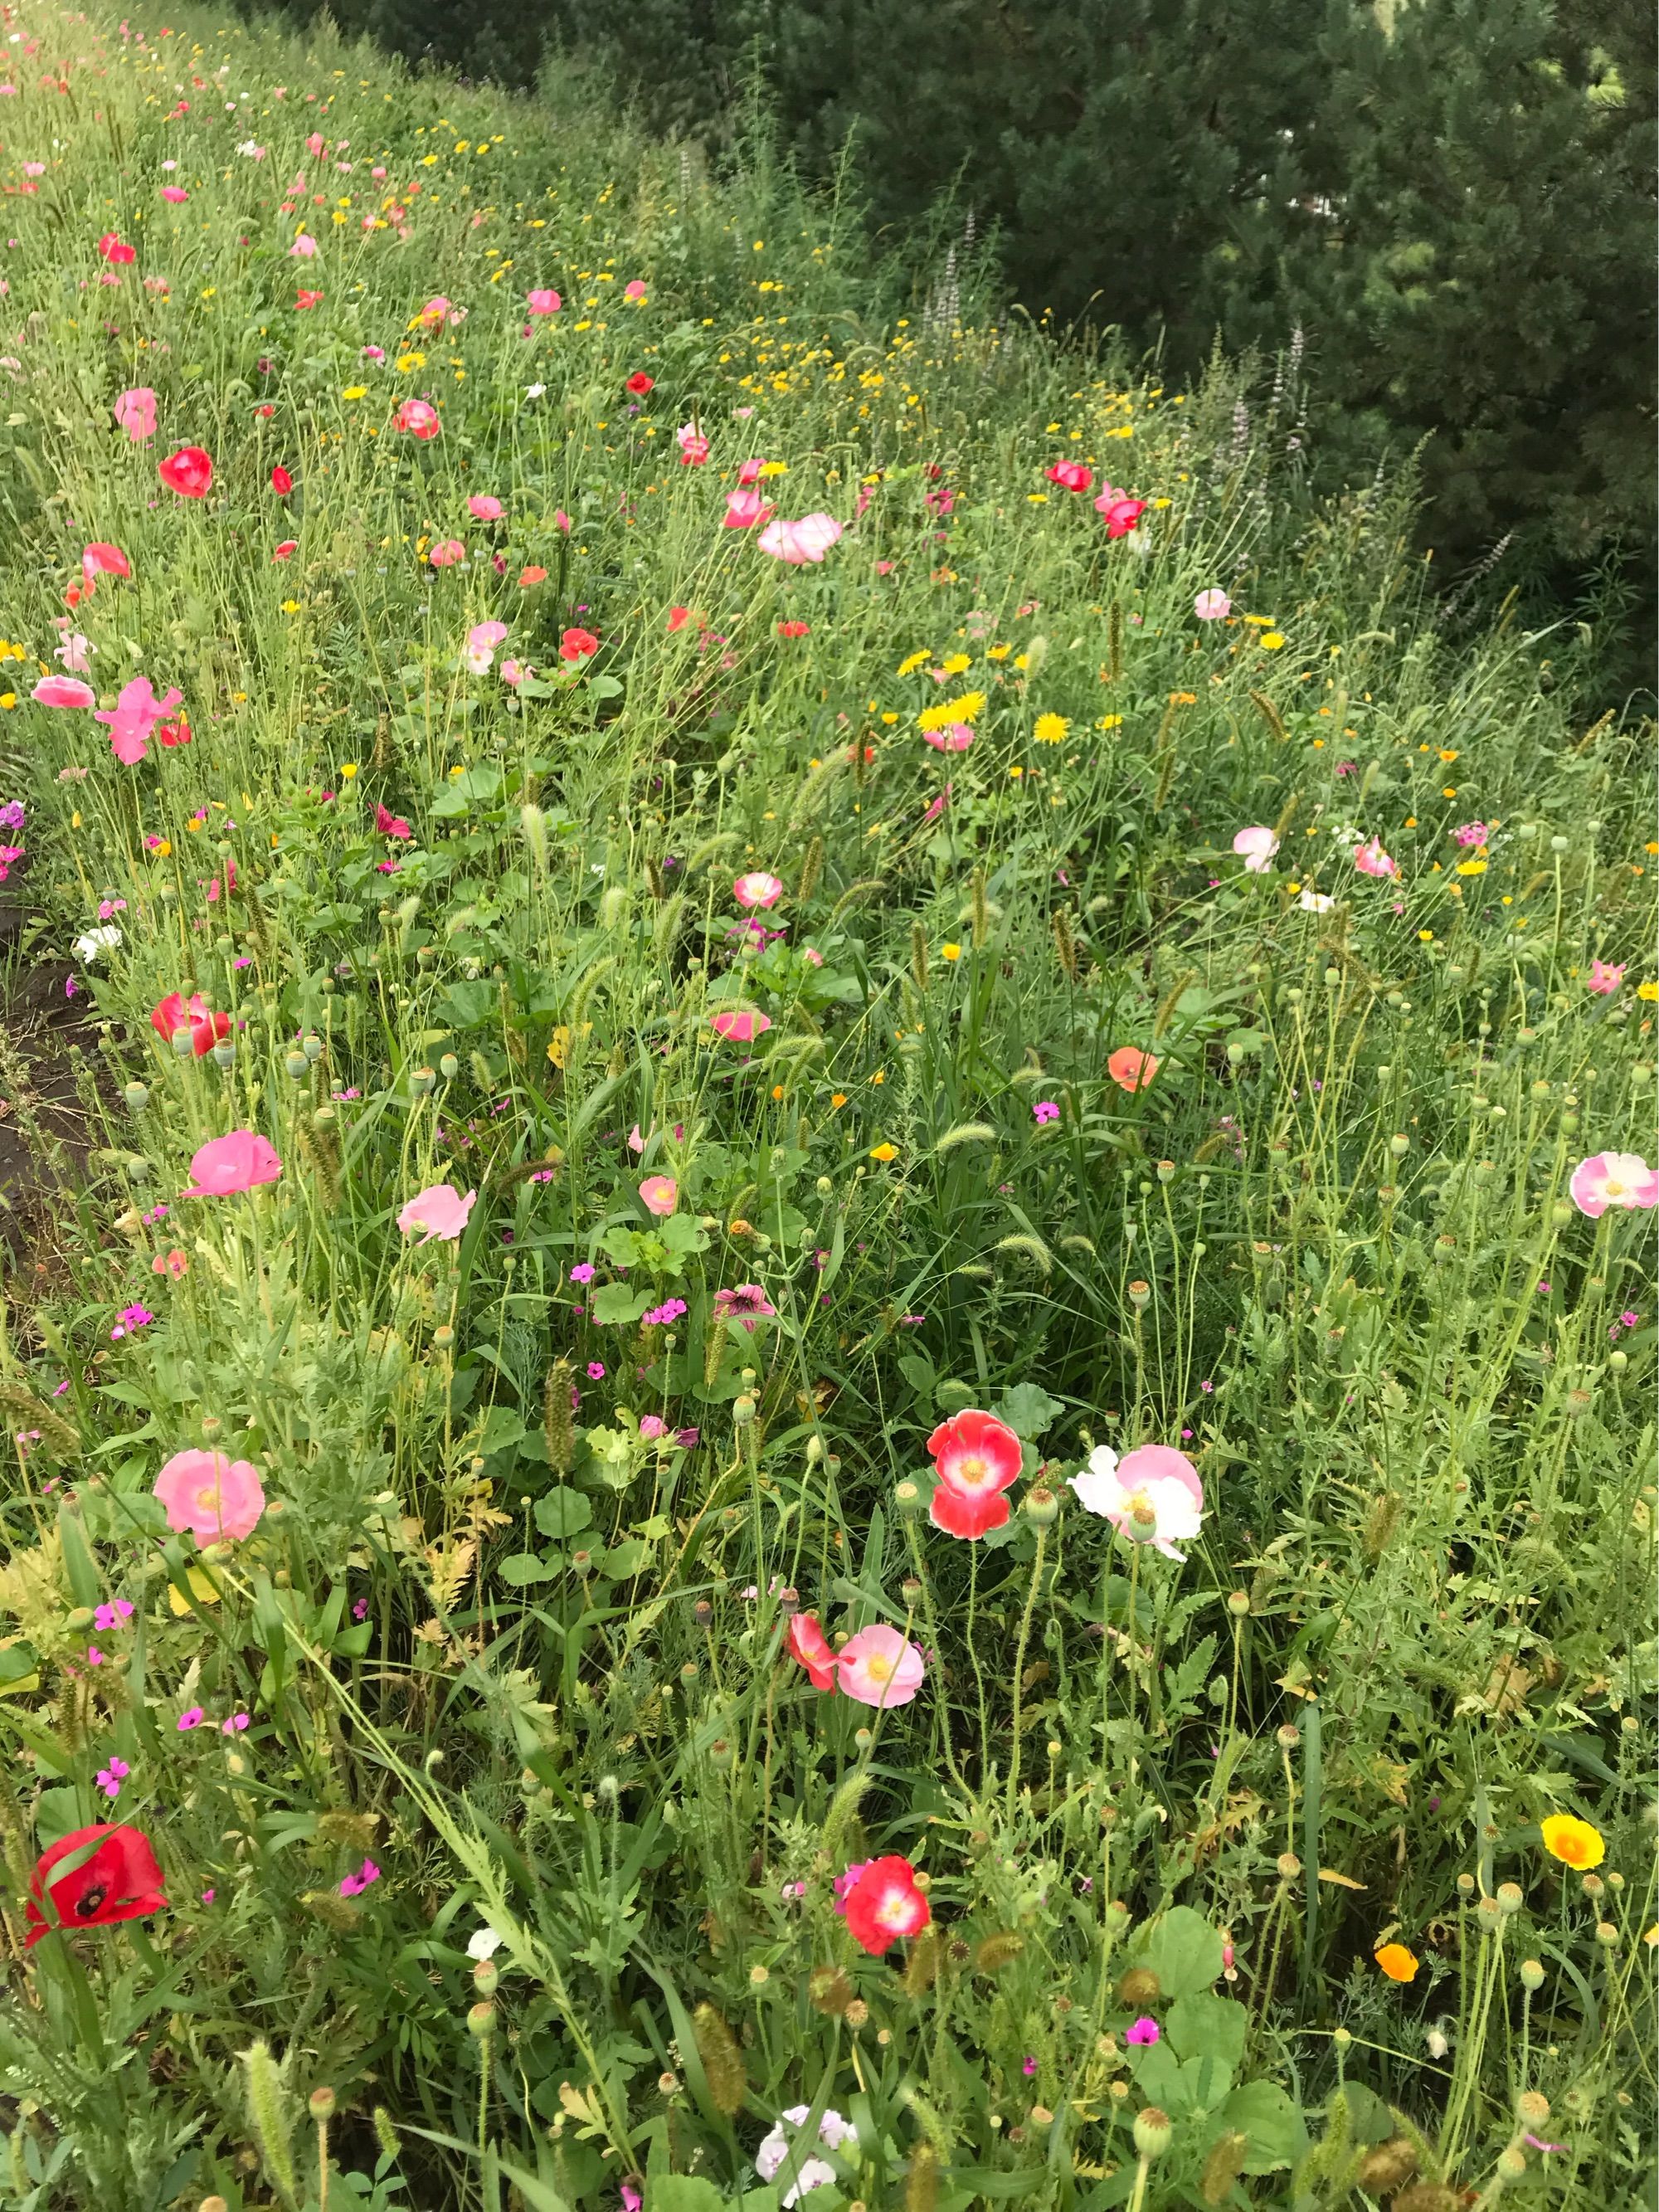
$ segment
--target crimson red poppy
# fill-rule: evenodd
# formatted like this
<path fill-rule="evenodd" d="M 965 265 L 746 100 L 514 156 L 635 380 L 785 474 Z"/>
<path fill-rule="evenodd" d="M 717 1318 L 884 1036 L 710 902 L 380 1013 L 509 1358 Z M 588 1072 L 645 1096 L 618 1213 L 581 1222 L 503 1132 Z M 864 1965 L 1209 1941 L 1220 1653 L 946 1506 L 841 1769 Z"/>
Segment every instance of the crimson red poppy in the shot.
<path fill-rule="evenodd" d="M 116 233 L 106 233 L 97 242 L 97 251 L 106 263 L 116 265 L 129 265 L 136 260 L 136 248 L 122 240 Z"/>
<path fill-rule="evenodd" d="M 577 662 L 598 653 L 600 641 L 593 633 L 577 626 L 564 629 L 561 638 L 559 648 L 560 657 L 567 662 Z"/>
<path fill-rule="evenodd" d="M 185 1001 L 180 993 L 174 992 L 163 998 L 151 1012 L 152 1026 L 164 1041 L 171 1042 L 176 1032 L 187 1027 L 191 1031 L 195 1057 L 205 1056 L 216 1042 L 229 1034 L 230 1018 L 225 1012 L 210 1011 L 198 994 Z"/>
<path fill-rule="evenodd" d="M 972 1540 L 1006 1523 L 1011 1513 L 1005 1492 L 1020 1474 L 1024 1450 L 1016 1434 L 995 1416 L 976 1409 L 966 1409 L 933 1431 L 927 1443 L 939 1478 L 930 1504 L 930 1518 L 945 1533 Z"/>
<path fill-rule="evenodd" d="M 811 625 L 803 621 L 792 621 L 780 622 L 777 626 L 777 635 L 783 639 L 794 639 L 808 635 Z"/>
<path fill-rule="evenodd" d="M 645 372 L 635 372 L 626 380 L 626 389 L 636 397 L 644 397 L 654 388 L 654 380 Z"/>
<path fill-rule="evenodd" d="M 272 488 L 279 496 L 285 496 L 292 491 L 294 480 L 290 472 L 283 465 L 276 465 L 271 469 L 270 481 Z"/>
<path fill-rule="evenodd" d="M 837 1686 L 837 1662 L 816 1614 L 799 1613 L 790 1619 L 786 1636 L 792 1656 L 805 1668 L 814 1688 L 834 1694 Z"/>
<path fill-rule="evenodd" d="M 185 446 L 158 463 L 158 471 L 163 482 L 182 497 L 204 498 L 212 482 L 213 465 L 210 454 L 199 446 Z"/>
<path fill-rule="evenodd" d="M 931 1910 L 926 1895 L 917 1885 L 914 1870 L 906 1859 L 893 1854 L 866 1862 L 839 1898 L 837 1905 L 854 1938 L 866 1952 L 879 1958 L 899 1939 L 916 1936 L 931 1923 Z"/>
<path fill-rule="evenodd" d="M 106 1925 L 147 1917 L 167 1906 L 162 1875 L 148 1838 L 133 1826 L 104 1823 L 78 1829 L 63 1838 L 40 1857 L 33 1876 L 26 1912 L 26 1948 L 31 1948 L 50 1932 Z M 50 1879 L 53 1869 L 71 1858 L 76 1863 L 55 1880 Z"/>
<path fill-rule="evenodd" d="M 273 550 L 272 559 L 276 562 L 287 561 L 297 549 L 297 541 L 289 540 L 280 543 Z"/>

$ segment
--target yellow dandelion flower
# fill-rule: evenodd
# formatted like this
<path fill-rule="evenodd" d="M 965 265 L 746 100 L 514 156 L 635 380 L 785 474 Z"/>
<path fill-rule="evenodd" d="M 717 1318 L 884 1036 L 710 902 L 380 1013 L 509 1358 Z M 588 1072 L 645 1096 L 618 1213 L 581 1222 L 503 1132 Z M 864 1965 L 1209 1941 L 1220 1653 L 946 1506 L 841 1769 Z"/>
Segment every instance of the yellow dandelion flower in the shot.
<path fill-rule="evenodd" d="M 924 710 L 917 717 L 918 726 L 924 733 L 939 731 L 957 721 L 970 723 L 982 712 L 986 703 L 985 695 L 979 691 L 969 691 Z"/>
<path fill-rule="evenodd" d="M 912 653 L 899 664 L 896 672 L 900 678 L 907 676 L 927 664 L 933 658 L 928 651 L 923 650 Z"/>
<path fill-rule="evenodd" d="M 1070 723 L 1066 717 L 1050 712 L 1039 714 L 1034 726 L 1033 735 L 1036 741 L 1046 744 L 1058 744 L 1064 742 L 1069 733 Z"/>
<path fill-rule="evenodd" d="M 958 653 L 947 657 L 940 665 L 942 673 L 947 677 L 956 676 L 966 671 L 972 664 L 972 656 L 966 653 Z"/>
<path fill-rule="evenodd" d="M 1263 650 L 1272 652 L 1280 650 L 1286 641 L 1283 635 L 1274 629 L 1261 633 L 1259 642 Z"/>

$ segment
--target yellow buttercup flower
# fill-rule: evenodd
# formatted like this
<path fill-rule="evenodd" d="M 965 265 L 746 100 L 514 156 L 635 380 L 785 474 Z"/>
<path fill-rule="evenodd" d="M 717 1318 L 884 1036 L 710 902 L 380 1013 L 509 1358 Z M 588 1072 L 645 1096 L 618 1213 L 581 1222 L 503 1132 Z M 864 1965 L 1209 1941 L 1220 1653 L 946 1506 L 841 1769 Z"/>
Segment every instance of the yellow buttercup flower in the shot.
<path fill-rule="evenodd" d="M 1577 1870 L 1586 1871 L 1600 1864 L 1605 1855 L 1605 1842 L 1595 1826 L 1571 1814 L 1553 1814 L 1544 1819 L 1540 1825 L 1545 1850 L 1559 1862 Z"/>

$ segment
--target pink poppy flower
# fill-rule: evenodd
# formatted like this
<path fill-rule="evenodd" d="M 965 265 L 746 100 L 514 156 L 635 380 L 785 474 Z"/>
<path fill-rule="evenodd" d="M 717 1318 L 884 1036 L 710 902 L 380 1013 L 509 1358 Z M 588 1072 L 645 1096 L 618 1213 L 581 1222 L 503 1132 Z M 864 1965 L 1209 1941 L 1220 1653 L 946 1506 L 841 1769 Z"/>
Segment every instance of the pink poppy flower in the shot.
<path fill-rule="evenodd" d="M 675 434 L 683 465 L 701 466 L 708 461 L 711 450 L 709 440 L 698 430 L 695 422 L 689 422 L 677 429 Z"/>
<path fill-rule="evenodd" d="M 149 678 L 135 678 L 122 687 L 115 709 L 97 711 L 94 720 L 108 727 L 114 756 L 125 764 L 135 764 L 147 757 L 149 737 L 158 723 L 163 722 L 181 702 L 183 694 L 174 686 L 157 701 Z"/>
<path fill-rule="evenodd" d="M 1255 874 L 1269 872 L 1272 860 L 1279 848 L 1279 841 L 1270 828 L 1256 825 L 1240 830 L 1233 838 L 1231 850 L 1243 858 L 1246 872 Z"/>
<path fill-rule="evenodd" d="M 971 726 L 963 722 L 953 722 L 939 730 L 923 732 L 923 741 L 935 750 L 948 752 L 965 751 L 975 741 L 975 733 Z"/>
<path fill-rule="evenodd" d="M 768 908 L 775 905 L 783 893 L 784 886 L 781 879 L 763 870 L 746 872 L 736 879 L 733 887 L 733 894 L 738 904 L 746 909 Z"/>
<path fill-rule="evenodd" d="M 1372 878 L 1397 878 L 1400 874 L 1399 865 L 1383 848 L 1379 839 L 1374 836 L 1367 842 L 1356 848 L 1353 854 L 1355 868 L 1360 872 Z"/>
<path fill-rule="evenodd" d="M 440 434 L 441 423 L 436 410 L 428 402 L 416 398 L 406 398 L 399 405 L 393 417 L 393 427 L 396 430 L 407 433 L 423 441 L 434 438 Z"/>
<path fill-rule="evenodd" d="M 228 1036 L 231 1026 L 228 1014 L 210 1010 L 199 994 L 193 994 L 187 1002 L 177 990 L 162 998 L 151 1011 L 151 1025 L 164 1042 L 171 1042 L 179 1031 L 189 1030 L 195 1058 L 204 1057 L 219 1040 Z"/>
<path fill-rule="evenodd" d="M 428 556 L 428 562 L 434 568 L 445 568 L 463 563 L 466 557 L 465 544 L 461 541 L 452 538 L 441 541 L 432 547 Z"/>
<path fill-rule="evenodd" d="M 972 1540 L 1007 1522 L 1011 1513 L 1005 1493 L 1021 1472 L 1024 1452 L 1018 1438 L 1005 1423 L 988 1413 L 969 1407 L 938 1426 L 927 1441 L 939 1480 L 930 1504 L 930 1519 L 945 1533 Z"/>
<path fill-rule="evenodd" d="M 751 486 L 760 479 L 766 465 L 764 459 L 760 456 L 744 459 L 739 465 L 737 474 L 739 486 L 745 487 Z"/>
<path fill-rule="evenodd" d="M 907 1704 L 915 1698 L 927 1671 L 921 1650 L 887 1624 L 875 1624 L 855 1633 L 842 1647 L 838 1656 L 841 1689 L 848 1696 L 866 1705 L 885 1708 Z"/>
<path fill-rule="evenodd" d="M 657 1218 L 666 1218 L 674 1212 L 678 1201 L 678 1184 L 674 1178 L 663 1176 L 653 1176 L 643 1180 L 639 1188 L 640 1197 L 648 1212 Z"/>
<path fill-rule="evenodd" d="M 316 238 L 301 231 L 295 238 L 289 251 L 290 258 L 310 258 L 315 257 L 319 251 L 319 245 Z"/>
<path fill-rule="evenodd" d="M 496 496 L 486 495 L 474 495 L 468 501 L 469 512 L 477 520 L 488 521 L 501 520 L 505 512 L 503 502 Z"/>
<path fill-rule="evenodd" d="M 797 1613 L 789 1619 L 785 1638 L 791 1655 L 805 1668 L 814 1688 L 833 1695 L 837 1691 L 837 1659 L 815 1613 Z"/>
<path fill-rule="evenodd" d="M 1640 1156 L 1604 1152 L 1586 1158 L 1574 1170 L 1568 1186 L 1572 1201 L 1581 1212 L 1591 1218 L 1599 1218 L 1610 1206 L 1626 1210 L 1659 1206 L 1659 1176 Z"/>
<path fill-rule="evenodd" d="M 560 658 L 568 664 L 578 664 L 599 653 L 600 641 L 595 634 L 581 627 L 569 627 L 562 633 L 559 647 Z"/>
<path fill-rule="evenodd" d="M 240 1194 L 278 1180 L 283 1164 L 270 1142 L 258 1133 L 238 1129 L 203 1146 L 192 1155 L 190 1171 L 195 1181 L 185 1188 L 184 1195 L 226 1195 Z"/>
<path fill-rule="evenodd" d="M 233 1460 L 221 1451 L 190 1448 L 174 1454 L 160 1470 L 153 1491 L 164 1507 L 169 1527 L 176 1532 L 191 1531 L 198 1544 L 244 1540 L 253 1532 L 264 1510 L 265 1496 L 257 1469 L 246 1460 Z"/>
<path fill-rule="evenodd" d="M 527 310 L 533 316 L 542 317 L 550 316 L 559 312 L 562 306 L 561 295 L 556 290 L 546 287 L 530 289 L 526 295 Z"/>
<path fill-rule="evenodd" d="M 97 242 L 97 250 L 101 258 L 112 265 L 130 265 L 136 258 L 136 248 L 120 240 L 118 234 L 112 232 L 103 234 Z"/>
<path fill-rule="evenodd" d="M 1146 501 L 1130 498 L 1120 493 L 1109 493 L 1093 502 L 1105 520 L 1109 538 L 1115 539 L 1122 538 L 1133 529 L 1146 505 Z"/>
<path fill-rule="evenodd" d="M 738 489 L 727 495 L 726 507 L 721 526 L 725 529 L 750 529 L 766 522 L 775 511 L 774 505 L 758 492 L 750 489 Z"/>
<path fill-rule="evenodd" d="M 187 445 L 178 449 L 158 464 L 158 471 L 163 482 L 179 495 L 194 499 L 204 497 L 210 488 L 213 472 L 212 459 L 203 447 Z"/>
<path fill-rule="evenodd" d="M 420 309 L 414 319 L 414 323 L 427 329 L 436 330 L 455 325 L 464 319 L 466 310 L 457 308 L 446 295 L 434 295 Z"/>
<path fill-rule="evenodd" d="M 1085 465 L 1066 459 L 1060 459 L 1053 464 L 1045 473 L 1048 480 L 1072 493 L 1081 494 L 1090 489 L 1094 483 L 1093 471 Z"/>
<path fill-rule="evenodd" d="M 763 530 L 757 542 L 761 550 L 789 564 L 800 565 L 822 562 L 828 550 L 843 535 L 843 525 L 825 513 L 815 512 L 797 521 L 775 520 Z"/>
<path fill-rule="evenodd" d="M 647 286 L 641 280 L 635 279 L 629 282 L 624 287 L 623 297 L 629 302 L 642 302 L 647 297 Z"/>
<path fill-rule="evenodd" d="M 1107 1446 L 1093 1450 L 1084 1472 L 1071 1480 L 1070 1486 L 1086 1510 L 1105 1518 L 1131 1541 L 1152 1543 L 1163 1554 L 1179 1562 L 1186 1556 L 1174 1547 L 1176 1540 L 1194 1539 L 1200 1532 L 1204 1504 L 1201 1479 L 1185 1454 L 1167 1446 L 1147 1445 L 1133 1449 L 1121 1459 Z"/>
<path fill-rule="evenodd" d="M 380 802 L 376 803 L 375 827 L 377 833 L 399 842 L 407 842 L 413 837 L 412 827 L 408 821 L 395 815 Z"/>
<path fill-rule="evenodd" d="M 469 1191 L 464 1198 L 448 1183 L 426 1188 L 404 1205 L 397 1218 L 397 1227 L 406 1236 L 419 1229 L 426 1233 L 419 1239 L 421 1245 L 432 1241 L 455 1242 L 465 1228 L 477 1196 L 476 1190 Z"/>
<path fill-rule="evenodd" d="M 160 188 L 161 198 L 172 204 L 181 204 L 187 202 L 190 196 L 187 190 L 175 185 L 164 185 Z"/>
<path fill-rule="evenodd" d="M 846 1920 L 850 1935 L 868 1954 L 880 1958 L 897 1940 L 915 1936 L 929 1924 L 932 1916 L 927 1893 L 919 1888 L 910 1863 L 896 1855 L 887 1855 L 851 1868 L 836 1882 L 836 1909 Z"/>
<path fill-rule="evenodd" d="M 1212 587 L 1200 592 L 1194 599 L 1193 611 L 1198 619 L 1207 622 L 1225 619 L 1231 613 L 1231 603 L 1228 594 L 1219 588 Z"/>
<path fill-rule="evenodd" d="M 82 633 L 76 631 L 66 634 L 54 651 L 54 656 L 70 673 L 79 675 L 89 674 L 91 655 L 97 650 L 92 641 Z"/>
<path fill-rule="evenodd" d="M 82 567 L 88 596 L 94 586 L 97 574 L 106 574 L 123 579 L 130 577 L 131 571 L 128 558 L 118 546 L 108 541 L 94 541 L 84 547 L 82 556 Z"/>
<path fill-rule="evenodd" d="M 1626 970 L 1625 965 L 1610 965 L 1597 958 L 1593 961 L 1591 970 L 1585 987 L 1589 993 L 1595 995 L 1612 995 L 1620 988 Z"/>
<path fill-rule="evenodd" d="M 498 621 L 491 620 L 475 624 L 468 633 L 466 656 L 469 665 L 476 674 L 485 672 L 492 665 L 495 648 L 507 636 L 508 625 Z"/>
<path fill-rule="evenodd" d="M 710 1024 L 717 1036 L 726 1042 L 744 1043 L 751 1042 L 772 1026 L 771 1018 L 763 1012 L 748 1010 L 723 1010 L 710 1015 Z"/>
<path fill-rule="evenodd" d="M 156 426 L 156 393 L 152 387 L 134 387 L 123 392 L 113 404 L 113 417 L 118 427 L 125 431 L 132 442 L 144 442 L 155 435 Z"/>
<path fill-rule="evenodd" d="M 40 679 L 34 686 L 30 696 L 34 702 L 49 707 L 84 708 L 95 706 L 97 694 L 89 684 L 70 677 L 52 675 Z"/>

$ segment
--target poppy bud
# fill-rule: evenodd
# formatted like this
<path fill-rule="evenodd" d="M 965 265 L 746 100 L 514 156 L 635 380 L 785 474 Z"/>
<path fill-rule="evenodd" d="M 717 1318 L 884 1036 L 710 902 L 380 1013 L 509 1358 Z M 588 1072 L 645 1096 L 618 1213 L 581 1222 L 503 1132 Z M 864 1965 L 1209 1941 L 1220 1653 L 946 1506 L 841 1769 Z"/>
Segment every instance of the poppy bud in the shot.
<path fill-rule="evenodd" d="M 919 1510 L 921 1503 L 919 1487 L 915 1482 L 907 1480 L 900 1482 L 895 1488 L 894 1501 L 902 1513 L 910 1516 Z"/>
<path fill-rule="evenodd" d="M 459 1073 L 459 1064 L 455 1054 L 447 1053 L 441 1056 L 439 1065 L 440 1072 L 447 1081 L 454 1079 Z"/>
<path fill-rule="evenodd" d="M 495 2007 L 489 2002 L 478 2002 L 470 2008 L 467 2015 L 467 2027 L 470 2034 L 480 2040 L 487 2039 L 493 2033 L 496 2017 Z"/>
<path fill-rule="evenodd" d="M 429 1067 L 422 1066 L 413 1071 L 409 1078 L 410 1091 L 416 1097 L 423 1097 L 430 1094 L 434 1088 L 437 1079 L 434 1072 Z"/>
<path fill-rule="evenodd" d="M 499 1982 L 499 1970 L 492 1960 L 484 1960 L 478 1962 L 474 1970 L 473 1980 L 480 1999 L 487 2000 L 494 1996 Z"/>
<path fill-rule="evenodd" d="M 148 1104 L 149 1097 L 148 1087 L 141 1082 L 133 1081 L 124 1086 L 123 1095 L 125 1102 L 131 1111 L 136 1114 L 142 1111 Z"/>
<path fill-rule="evenodd" d="M 1038 1528 L 1047 1528 L 1056 1521 L 1060 1510 L 1060 1502 L 1054 1492 L 1045 1486 L 1040 1486 L 1025 1495 L 1024 1509 L 1029 1520 Z"/>
<path fill-rule="evenodd" d="M 1229 1614 L 1240 1620 L 1250 1613 L 1250 1597 L 1247 1591 L 1240 1589 L 1231 1592 L 1226 1601 Z"/>
<path fill-rule="evenodd" d="M 308 2109 L 312 2119 L 323 2124 L 331 2118 L 336 2109 L 337 2100 L 334 2089 L 327 2085 L 320 2085 L 309 2094 Z"/>
<path fill-rule="evenodd" d="M 1140 2010 L 1158 2002 L 1163 1995 L 1161 1982 L 1154 1970 L 1143 1966 L 1131 1967 L 1120 1979 L 1116 1991 L 1117 2000 L 1126 2009 Z"/>
<path fill-rule="evenodd" d="M 1548 2121 L 1551 2114 L 1551 2106 L 1547 2098 L 1536 2091 L 1525 2091 L 1517 2097 L 1515 2108 L 1517 2118 L 1523 2126 L 1535 2130 Z"/>
<path fill-rule="evenodd" d="M 1517 2179 L 1524 2177 L 1528 2170 L 1524 2152 L 1517 2147 L 1510 2146 L 1500 2154 L 1496 2162 L 1497 2172 L 1506 2179 Z"/>
<path fill-rule="evenodd" d="M 1168 2115 L 1159 2107 L 1149 2106 L 1138 2113 L 1133 2123 L 1133 2133 L 1135 2148 L 1141 2157 L 1151 2162 L 1161 2156 L 1169 2148 L 1173 2134 L 1172 2124 Z"/>
<path fill-rule="evenodd" d="M 1144 1312 L 1151 1303 L 1151 1289 L 1149 1284 L 1143 1279 L 1132 1280 L 1127 1288 L 1127 1294 L 1133 1308 L 1138 1313 Z"/>

